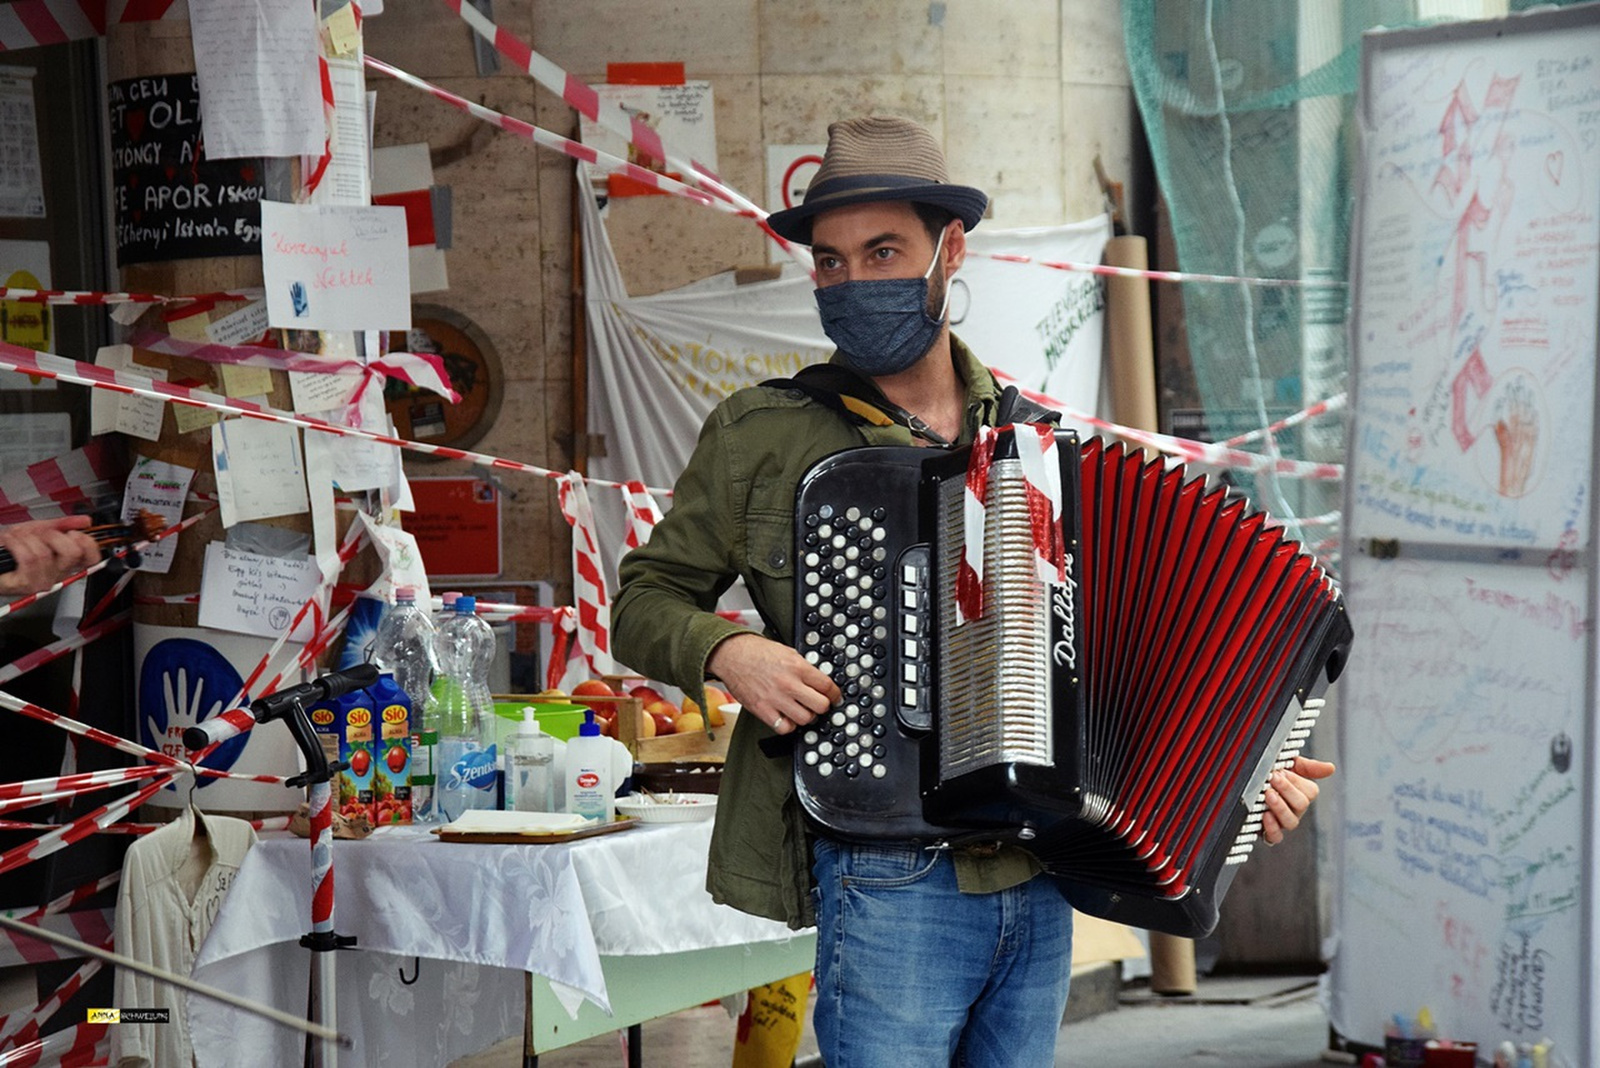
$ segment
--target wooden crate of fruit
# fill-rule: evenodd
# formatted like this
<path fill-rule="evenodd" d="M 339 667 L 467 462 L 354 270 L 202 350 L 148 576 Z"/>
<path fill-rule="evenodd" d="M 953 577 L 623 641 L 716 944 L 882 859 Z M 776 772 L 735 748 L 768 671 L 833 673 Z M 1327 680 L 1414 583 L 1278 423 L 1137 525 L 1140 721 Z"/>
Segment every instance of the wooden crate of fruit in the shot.
<path fill-rule="evenodd" d="M 737 714 L 723 711 L 732 699 L 715 687 L 706 687 L 708 702 L 716 702 L 706 713 L 687 697 L 680 705 L 670 702 L 651 686 L 643 685 L 628 686 L 629 676 L 609 676 L 604 680 L 589 680 L 575 686 L 570 696 L 562 694 L 560 699 L 593 708 L 605 734 L 619 739 L 640 763 L 687 761 L 719 763 L 724 760 Z"/>

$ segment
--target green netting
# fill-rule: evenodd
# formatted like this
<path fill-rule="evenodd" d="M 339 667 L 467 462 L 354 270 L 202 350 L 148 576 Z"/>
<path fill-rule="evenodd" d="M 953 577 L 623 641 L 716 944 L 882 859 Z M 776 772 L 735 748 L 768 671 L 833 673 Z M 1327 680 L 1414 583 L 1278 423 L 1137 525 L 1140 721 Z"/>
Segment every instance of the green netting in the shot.
<path fill-rule="evenodd" d="M 1124 0 L 1122 10 L 1129 66 L 1182 272 L 1346 283 L 1354 191 L 1351 169 L 1356 142 L 1352 115 L 1359 78 L 1360 34 L 1372 28 L 1438 21 L 1452 5 L 1437 0 Z M 1193 396 L 1176 400 L 1201 405 L 1211 437 L 1218 440 L 1264 426 L 1345 391 L 1348 363 L 1345 329 L 1347 290 L 1342 286 L 1300 288 L 1189 282 L 1175 286 L 1183 302 Z M 1338 482 L 1232 472 L 1229 476 L 1262 507 L 1286 519 L 1308 520 L 1301 535 L 1329 561 L 1336 556 L 1341 488 Z M 1333 414 L 1243 446 L 1292 459 L 1343 462 L 1343 418 Z M 1462 14 L 1482 14 L 1483 2 L 1460 1 Z M 1536 6 L 1528 0 L 1513 0 L 1510 11 Z"/>

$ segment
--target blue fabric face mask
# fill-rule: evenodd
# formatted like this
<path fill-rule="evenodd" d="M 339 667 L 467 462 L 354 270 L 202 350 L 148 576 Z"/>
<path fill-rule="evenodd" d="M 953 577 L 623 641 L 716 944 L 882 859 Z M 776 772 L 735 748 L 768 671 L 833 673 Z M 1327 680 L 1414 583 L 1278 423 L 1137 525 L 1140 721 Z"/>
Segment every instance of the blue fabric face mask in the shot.
<path fill-rule="evenodd" d="M 929 279 L 939 260 L 944 235 L 941 231 L 932 262 L 921 278 L 848 281 L 814 290 L 825 333 L 839 349 L 844 362 L 854 370 L 871 377 L 892 375 L 907 370 L 929 351 L 943 326 L 948 302 L 948 286 L 937 318 L 927 315 Z"/>

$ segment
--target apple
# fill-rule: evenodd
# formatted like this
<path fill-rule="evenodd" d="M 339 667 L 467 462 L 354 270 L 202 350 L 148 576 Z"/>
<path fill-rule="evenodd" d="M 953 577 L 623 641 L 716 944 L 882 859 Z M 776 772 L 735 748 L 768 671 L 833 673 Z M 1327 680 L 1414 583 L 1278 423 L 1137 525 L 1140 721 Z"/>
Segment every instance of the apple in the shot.
<path fill-rule="evenodd" d="M 705 719 L 699 712 L 686 712 L 679 716 L 674 724 L 674 733 L 685 734 L 705 730 Z"/>
<path fill-rule="evenodd" d="M 645 707 L 644 711 L 648 717 L 654 720 L 655 731 L 656 735 L 665 735 L 673 733 L 674 729 L 673 725 L 679 711 L 670 701 L 660 700 Z"/>
<path fill-rule="evenodd" d="M 572 691 L 572 697 L 615 697 L 620 695 L 603 681 L 598 679 L 589 679 L 577 684 Z"/>
<path fill-rule="evenodd" d="M 664 733 L 670 733 L 670 726 L 665 730 L 659 729 L 659 721 L 654 717 L 648 714 L 644 714 L 639 717 L 638 728 L 638 738 L 652 738 Z"/>
<path fill-rule="evenodd" d="M 391 772 L 398 774 L 405 769 L 408 758 L 405 749 L 399 745 L 394 745 L 386 752 L 385 761 Z"/>
<path fill-rule="evenodd" d="M 353 750 L 348 761 L 350 771 L 358 778 L 365 775 L 370 766 L 371 760 L 371 755 L 365 748 Z"/>
<path fill-rule="evenodd" d="M 628 696 L 640 699 L 646 707 L 656 702 L 665 700 L 664 696 L 657 690 L 647 685 L 641 685 L 631 688 L 628 692 Z"/>

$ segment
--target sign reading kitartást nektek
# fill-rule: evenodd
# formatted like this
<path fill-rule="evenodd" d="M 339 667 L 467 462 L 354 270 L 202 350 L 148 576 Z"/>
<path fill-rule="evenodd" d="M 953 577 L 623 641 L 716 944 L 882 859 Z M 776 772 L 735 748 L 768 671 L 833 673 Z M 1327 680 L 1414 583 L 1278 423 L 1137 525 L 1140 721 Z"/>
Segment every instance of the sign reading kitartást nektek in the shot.
<path fill-rule="evenodd" d="M 205 157 L 198 80 L 193 72 L 125 79 L 109 84 L 110 130 L 118 266 L 176 259 L 260 254 L 260 202 L 264 188 L 264 164 L 260 158 L 210 160 Z"/>

